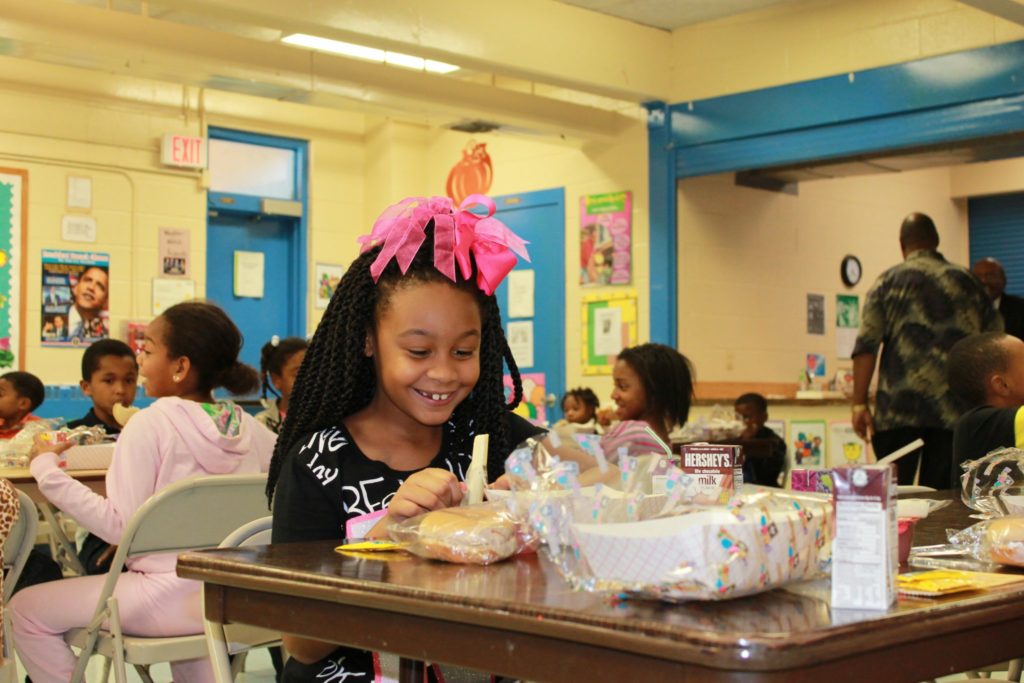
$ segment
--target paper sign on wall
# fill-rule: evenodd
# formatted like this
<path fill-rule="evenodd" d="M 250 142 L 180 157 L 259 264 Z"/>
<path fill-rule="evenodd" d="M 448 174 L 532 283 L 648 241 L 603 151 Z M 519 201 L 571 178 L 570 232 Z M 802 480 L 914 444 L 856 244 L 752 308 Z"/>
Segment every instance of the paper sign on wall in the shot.
<path fill-rule="evenodd" d="M 822 335 L 825 333 L 825 302 L 824 295 L 818 294 L 807 294 L 807 334 Z"/>
<path fill-rule="evenodd" d="M 859 327 L 859 297 L 855 295 L 838 294 L 836 302 L 836 336 L 837 358 L 842 359 L 851 359 Z"/>
<path fill-rule="evenodd" d="M 507 336 L 509 347 L 516 362 L 520 369 L 531 368 L 534 364 L 534 334 L 532 321 L 517 321 L 507 323 Z"/>
<path fill-rule="evenodd" d="M 158 271 L 162 277 L 177 277 L 188 278 L 190 274 L 190 233 L 188 229 L 161 227 L 159 231 L 158 253 L 159 257 Z"/>
<path fill-rule="evenodd" d="M 264 266 L 265 260 L 263 252 L 255 251 L 234 251 L 234 293 L 235 297 L 264 298 Z"/>
<path fill-rule="evenodd" d="M 534 301 L 535 289 L 535 271 L 531 269 L 512 270 L 508 276 L 508 317 L 513 318 L 529 318 L 535 315 Z"/>
<path fill-rule="evenodd" d="M 76 215 L 66 215 L 62 217 L 61 225 L 62 239 L 69 241 L 86 242 L 97 242 L 97 226 L 96 219 L 90 216 Z"/>
<path fill-rule="evenodd" d="M 828 466 L 832 467 L 847 466 L 858 464 L 867 464 L 867 444 L 855 433 L 852 422 L 846 421 L 830 422 L 829 449 L 829 459 Z"/>
<path fill-rule="evenodd" d="M 178 303 L 190 300 L 195 298 L 195 284 L 193 280 L 181 279 L 154 278 L 152 288 L 152 312 L 154 316 L 158 316 L 166 309 Z"/>
<path fill-rule="evenodd" d="M 616 356 L 622 349 L 622 309 L 615 307 L 606 307 L 594 310 L 594 339 L 593 344 L 595 354 L 602 356 Z"/>

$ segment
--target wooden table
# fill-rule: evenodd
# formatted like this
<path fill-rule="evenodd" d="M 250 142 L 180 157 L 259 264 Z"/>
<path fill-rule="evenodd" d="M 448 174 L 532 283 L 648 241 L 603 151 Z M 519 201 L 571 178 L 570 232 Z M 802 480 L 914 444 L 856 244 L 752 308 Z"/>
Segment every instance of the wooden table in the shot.
<path fill-rule="evenodd" d="M 37 503 L 46 502 L 46 498 L 42 495 L 35 480 L 32 476 L 28 467 L 18 468 L 9 468 L 0 468 L 0 478 L 7 478 L 18 489 L 27 493 L 32 500 Z M 101 495 L 105 495 L 105 479 L 107 470 L 68 470 L 67 473 L 72 477 L 85 484 L 91 489 Z"/>
<path fill-rule="evenodd" d="M 830 611 L 827 581 L 802 584 L 799 593 L 782 590 L 725 602 L 672 605 L 638 602 L 613 603 L 607 596 L 571 591 L 550 563 L 534 555 L 486 567 L 434 563 L 401 555 L 385 560 L 335 553 L 332 543 L 308 543 L 186 553 L 179 558 L 178 574 L 206 582 L 206 614 L 212 621 L 247 623 L 334 642 L 397 653 L 405 657 L 450 663 L 537 681 L 617 680 L 728 681 L 863 681 L 868 675 L 884 681 L 919 681 L 1012 658 L 1024 652 L 1024 585 L 943 600 L 903 599 L 887 612 Z M 921 544 L 936 538 L 930 527 L 967 526 L 966 507 L 953 508 L 919 525 Z"/>
<path fill-rule="evenodd" d="M 66 573 L 79 576 L 85 575 L 86 571 L 79 560 L 75 543 L 67 535 L 58 515 L 58 510 L 43 496 L 28 467 L 22 468 L 0 468 L 0 478 L 6 478 L 18 489 L 26 493 L 36 505 L 49 528 L 49 539 L 51 554 Z M 68 474 L 100 495 L 105 495 L 105 479 L 107 470 L 69 470 Z"/>

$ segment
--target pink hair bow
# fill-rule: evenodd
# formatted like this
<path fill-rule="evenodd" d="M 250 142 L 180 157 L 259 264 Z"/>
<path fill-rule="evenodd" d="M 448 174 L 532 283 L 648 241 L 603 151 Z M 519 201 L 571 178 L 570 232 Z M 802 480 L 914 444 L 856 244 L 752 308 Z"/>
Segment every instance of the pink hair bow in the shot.
<path fill-rule="evenodd" d="M 492 295 L 501 282 L 517 263 L 516 254 L 529 261 L 525 242 L 493 215 L 496 209 L 493 199 L 475 193 L 466 198 L 456 211 L 451 199 L 444 197 L 409 197 L 386 209 L 374 223 L 371 233 L 358 238 L 363 253 L 378 245 L 382 245 L 381 252 L 371 265 L 370 272 L 375 283 L 392 258 L 396 260 L 402 273 L 406 272 L 426 238 L 425 229 L 430 220 L 434 221 L 434 266 L 445 276 L 455 282 L 457 265 L 464 279 L 472 275 L 471 254 L 477 265 L 477 285 L 485 294 Z M 476 215 L 468 209 L 479 204 L 487 209 L 487 216 Z"/>

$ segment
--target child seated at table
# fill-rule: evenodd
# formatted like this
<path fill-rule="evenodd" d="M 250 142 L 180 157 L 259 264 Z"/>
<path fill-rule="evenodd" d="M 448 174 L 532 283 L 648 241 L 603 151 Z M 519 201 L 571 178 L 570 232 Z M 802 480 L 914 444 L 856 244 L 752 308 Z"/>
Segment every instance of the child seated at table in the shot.
<path fill-rule="evenodd" d="M 45 388 L 40 379 L 31 373 L 20 371 L 14 371 L 0 375 L 0 440 L 10 440 L 27 424 L 40 419 L 31 413 L 44 402 Z"/>
<path fill-rule="evenodd" d="M 92 399 L 93 406 L 84 417 L 67 423 L 67 428 L 102 426 L 108 435 L 118 435 L 122 428 L 113 415 L 113 408 L 118 403 L 126 407 L 131 406 L 136 394 L 138 366 L 134 353 L 126 343 L 113 339 L 102 339 L 91 344 L 85 351 L 82 358 L 80 387 L 83 393 Z M 105 574 L 109 568 L 115 546 L 110 545 L 94 534 L 89 533 L 84 540 L 78 554 L 79 559 L 87 574 Z"/>
<path fill-rule="evenodd" d="M 568 390 L 562 397 L 561 405 L 564 417 L 551 427 L 562 436 L 570 436 L 576 433 L 592 434 L 598 431 L 596 415 L 600 403 L 595 393 L 589 387 L 580 387 Z"/>
<path fill-rule="evenodd" d="M 982 457 L 992 450 L 1005 447 L 1024 448 L 1024 342 L 1017 337 L 1000 332 L 988 332 L 964 338 L 951 347 L 948 363 L 949 387 L 966 410 L 955 424 L 953 439 L 953 457 L 950 479 L 952 488 L 960 489 L 960 477 L 963 473 L 962 463 Z"/>
<path fill-rule="evenodd" d="M 195 301 L 173 305 L 148 325 L 139 363 L 147 394 L 159 400 L 133 416 L 118 439 L 106 479 L 106 497 L 98 495 L 58 466 L 58 454 L 68 446 L 38 440 L 30 468 L 43 496 L 109 543 L 118 543 L 133 514 L 155 493 L 174 483 L 191 477 L 266 472 L 276 437 L 232 401 L 214 399 L 213 391 L 221 386 L 236 395 L 252 392 L 258 387 L 258 373 L 238 359 L 243 336 L 222 309 L 212 304 Z M 9 604 L 15 646 L 29 676 L 36 681 L 69 681 L 77 658 L 62 636 L 69 630 L 89 624 L 106 577 L 81 576 L 22 589 Z M 124 634 L 164 637 L 203 633 L 201 583 L 176 576 L 176 553 L 128 558 L 115 590 Z M 201 682 L 214 680 L 208 657 L 171 663 L 173 680 Z"/>
<path fill-rule="evenodd" d="M 84 352 L 81 365 L 82 376 L 80 387 L 84 395 L 92 399 L 93 406 L 84 417 L 67 422 L 67 428 L 102 426 L 109 435 L 120 434 L 121 426 L 113 416 L 114 405 L 119 403 L 125 407 L 131 406 L 136 395 L 138 366 L 135 355 L 125 342 L 114 339 L 102 339 L 91 344 Z"/>
<path fill-rule="evenodd" d="M 308 342 L 300 337 L 288 337 L 280 340 L 275 334 L 272 340 L 266 343 L 261 350 L 260 370 L 261 376 L 262 395 L 261 402 L 265 408 L 254 417 L 276 434 L 280 433 L 288 408 L 290 395 L 297 375 L 305 356 Z M 268 393 L 272 394 L 277 398 L 268 398 Z"/>
<path fill-rule="evenodd" d="M 771 441 L 770 457 L 746 457 L 743 468 L 744 482 L 758 485 L 775 487 L 779 486 L 779 479 L 785 465 L 786 451 L 786 442 L 765 424 L 768 418 L 768 406 L 766 398 L 758 393 L 750 393 L 742 394 L 734 403 L 734 408 L 737 415 L 744 423 L 744 431 L 740 434 L 740 439 L 766 439 Z"/>
<path fill-rule="evenodd" d="M 611 396 L 616 405 L 616 416 L 620 421 L 607 430 L 601 441 L 602 449 L 613 461 L 624 447 L 630 456 L 652 453 L 669 453 L 669 432 L 686 422 L 694 394 L 694 371 L 691 362 L 676 349 L 660 344 L 649 343 L 621 350 L 613 369 L 614 389 Z"/>

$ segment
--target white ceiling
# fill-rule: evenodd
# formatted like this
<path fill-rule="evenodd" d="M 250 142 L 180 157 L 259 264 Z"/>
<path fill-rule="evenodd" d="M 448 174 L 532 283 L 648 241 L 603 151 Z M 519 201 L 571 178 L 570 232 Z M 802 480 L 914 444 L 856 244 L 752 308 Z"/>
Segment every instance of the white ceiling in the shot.
<path fill-rule="evenodd" d="M 635 22 L 640 24 L 667 30 L 672 30 L 684 26 L 752 11 L 787 2 L 792 0 L 558 0 L 565 3 Z"/>

